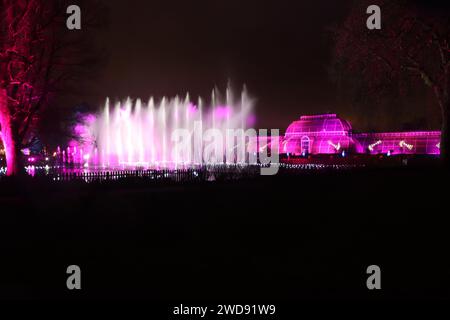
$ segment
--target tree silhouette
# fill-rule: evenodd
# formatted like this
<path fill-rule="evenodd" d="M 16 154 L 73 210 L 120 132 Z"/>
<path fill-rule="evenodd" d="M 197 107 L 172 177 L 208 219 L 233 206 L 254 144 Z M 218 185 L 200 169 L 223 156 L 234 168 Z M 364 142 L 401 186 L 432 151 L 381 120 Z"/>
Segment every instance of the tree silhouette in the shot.
<path fill-rule="evenodd" d="M 343 25 L 336 29 L 336 36 L 335 55 L 338 69 L 348 76 L 356 77 L 363 84 L 364 94 L 370 96 L 383 95 L 394 86 L 402 88 L 402 85 L 419 83 L 426 86 L 431 90 L 441 111 L 442 121 L 441 156 L 448 166 L 450 151 L 448 129 L 450 106 L 449 94 L 450 40 L 448 12 L 429 6 L 422 6 L 417 2 L 398 0 L 380 0 L 376 3 L 381 7 L 382 17 L 382 30 L 369 30 L 366 26 L 367 15 L 365 9 L 374 2 L 364 0 L 353 6 Z"/>
<path fill-rule="evenodd" d="M 16 175 L 22 172 L 24 168 L 21 151 L 36 134 L 37 125 L 41 119 L 43 110 L 51 106 L 51 102 L 55 97 L 66 93 L 77 88 L 82 81 L 94 73 L 100 57 L 94 52 L 90 30 L 101 23 L 101 8 L 100 3 L 94 0 L 86 1 L 77 1 L 82 10 L 83 29 L 79 31 L 69 31 L 66 26 L 67 8 L 74 1 L 56 0 L 0 0 L 0 123 L 1 137 L 5 149 L 8 175 Z"/>

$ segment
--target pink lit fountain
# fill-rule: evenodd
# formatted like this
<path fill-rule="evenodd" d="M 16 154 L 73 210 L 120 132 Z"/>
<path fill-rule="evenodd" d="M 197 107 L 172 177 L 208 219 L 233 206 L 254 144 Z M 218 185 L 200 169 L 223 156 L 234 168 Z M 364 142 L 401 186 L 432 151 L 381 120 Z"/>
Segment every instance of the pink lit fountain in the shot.
<path fill-rule="evenodd" d="M 184 99 L 177 97 L 169 99 L 165 97 L 156 102 L 153 97 L 145 104 L 139 99 L 134 101 L 129 98 L 125 102 L 113 104 L 107 99 L 103 110 L 94 120 L 90 119 L 78 127 L 77 136 L 91 135 L 92 139 L 82 139 L 89 142 L 77 147 L 71 146 L 67 152 L 68 160 L 81 162 L 84 167 L 93 167 L 113 169 L 156 168 L 167 168 L 188 167 L 201 165 L 202 157 L 197 157 L 193 154 L 184 154 L 174 149 L 173 134 L 177 129 L 189 133 L 192 151 L 203 154 L 202 136 L 207 129 L 219 129 L 225 138 L 227 129 L 245 129 L 247 123 L 252 117 L 252 102 L 244 89 L 238 99 L 234 98 L 231 90 L 227 88 L 226 95 L 222 100 L 217 90 L 213 91 L 210 105 L 206 106 L 203 100 L 199 98 L 197 103 L 192 102 L 188 93 Z"/>

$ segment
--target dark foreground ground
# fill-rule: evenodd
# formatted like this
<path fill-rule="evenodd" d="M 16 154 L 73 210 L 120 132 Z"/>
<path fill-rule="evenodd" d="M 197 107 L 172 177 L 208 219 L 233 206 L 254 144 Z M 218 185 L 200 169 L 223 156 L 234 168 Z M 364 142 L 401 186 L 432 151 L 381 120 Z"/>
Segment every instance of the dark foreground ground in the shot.
<path fill-rule="evenodd" d="M 137 298 L 157 301 L 200 302 L 254 301 L 265 302 L 325 299 L 419 299 L 450 298 L 450 245 L 448 175 L 436 170 L 399 168 L 374 170 L 303 174 L 288 176 L 262 177 L 244 181 L 152 186 L 138 181 L 108 184 L 54 183 L 37 180 L 17 181 L 0 181 L 0 299 L 78 299 Z M 74 292 L 66 289 L 66 267 L 73 264 L 80 265 L 82 272 L 82 291 Z M 369 291 L 366 287 L 366 267 L 373 264 L 380 265 L 382 273 L 382 291 Z"/>

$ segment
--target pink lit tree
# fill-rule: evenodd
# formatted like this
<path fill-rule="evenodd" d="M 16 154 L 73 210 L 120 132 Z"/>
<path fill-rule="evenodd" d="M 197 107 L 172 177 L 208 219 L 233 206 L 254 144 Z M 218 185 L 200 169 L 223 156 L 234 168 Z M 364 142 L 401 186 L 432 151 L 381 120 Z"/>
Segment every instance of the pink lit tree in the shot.
<path fill-rule="evenodd" d="M 367 18 L 366 9 L 375 2 L 363 0 L 354 6 L 343 25 L 336 29 L 336 39 L 335 54 L 338 68 L 346 74 L 361 80 L 366 95 L 375 96 L 388 87 L 401 87 L 406 84 L 413 85 L 424 85 L 431 90 L 435 100 L 439 106 L 442 118 L 441 156 L 448 166 L 450 150 L 448 129 L 450 113 L 449 85 L 450 51 L 449 43 L 450 39 L 448 12 L 427 6 L 422 7 L 415 2 L 399 0 L 380 0 L 375 3 L 381 8 L 381 30 L 369 30 L 366 25 Z"/>
<path fill-rule="evenodd" d="M 7 164 L 7 174 L 11 176 L 21 174 L 24 170 L 21 150 L 27 147 L 27 142 L 38 134 L 38 126 L 45 109 L 54 106 L 53 102 L 55 98 L 67 93 L 75 88 L 79 91 L 83 79 L 91 75 L 98 63 L 98 56 L 93 53 L 89 30 L 98 25 L 103 13 L 98 3 L 94 0 L 77 2 L 83 11 L 82 30 L 71 31 L 66 28 L 66 21 L 69 15 L 65 12 L 72 1 L 56 0 L 0 0 L 0 138 L 4 144 Z"/>

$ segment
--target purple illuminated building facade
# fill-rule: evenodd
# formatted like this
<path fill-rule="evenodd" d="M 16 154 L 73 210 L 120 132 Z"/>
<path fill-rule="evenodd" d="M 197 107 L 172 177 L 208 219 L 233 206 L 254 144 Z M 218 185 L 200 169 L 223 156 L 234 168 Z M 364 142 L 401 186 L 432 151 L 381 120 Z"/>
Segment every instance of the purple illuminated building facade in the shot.
<path fill-rule="evenodd" d="M 425 154 L 438 155 L 440 152 L 440 131 L 424 131 L 402 132 L 376 133 L 353 133 L 351 124 L 347 121 L 340 118 L 335 114 L 325 114 L 321 115 L 302 116 L 288 127 L 280 145 L 280 153 L 295 155 L 318 154 L 338 154 L 344 151 L 348 153 L 367 154 L 387 154 L 391 155 L 400 154 Z"/>

